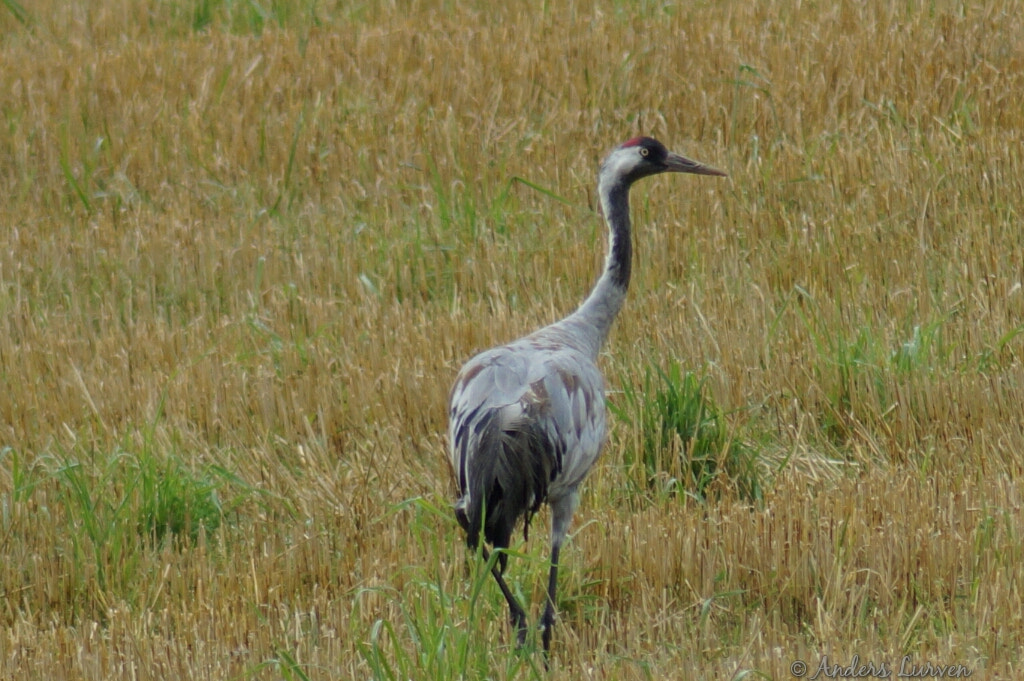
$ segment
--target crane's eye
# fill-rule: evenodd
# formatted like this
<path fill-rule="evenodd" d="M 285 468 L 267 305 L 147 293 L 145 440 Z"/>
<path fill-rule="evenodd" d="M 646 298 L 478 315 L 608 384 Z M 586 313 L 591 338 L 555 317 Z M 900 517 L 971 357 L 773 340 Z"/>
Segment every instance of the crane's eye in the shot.
<path fill-rule="evenodd" d="M 650 151 L 648 148 L 644 147 L 640 147 L 639 149 L 639 153 L 642 157 L 646 157 L 649 155 Z"/>

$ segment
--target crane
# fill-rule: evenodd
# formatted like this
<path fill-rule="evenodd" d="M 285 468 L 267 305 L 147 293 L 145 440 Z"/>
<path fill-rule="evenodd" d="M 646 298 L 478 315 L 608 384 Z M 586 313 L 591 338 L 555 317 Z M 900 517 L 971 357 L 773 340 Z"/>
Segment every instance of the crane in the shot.
<path fill-rule="evenodd" d="M 631 275 L 632 252 L 629 195 L 631 184 L 645 177 L 670 172 L 722 176 L 726 173 L 667 150 L 664 145 L 651 137 L 636 137 L 611 150 L 600 167 L 598 186 L 601 208 L 610 233 L 605 267 L 590 295 L 572 315 L 510 343 L 487 350 L 470 359 L 457 375 L 449 398 L 449 447 L 459 496 L 454 511 L 472 549 L 478 549 L 481 531 L 499 555 L 491 571 L 508 604 L 511 624 L 515 628 L 518 648 L 526 643 L 527 615 L 504 579 L 507 563 L 506 549 L 519 519 L 524 517 L 524 540 L 532 517 L 546 501 L 551 511 L 551 546 L 547 599 L 540 622 L 544 654 L 547 661 L 554 622 L 559 553 L 578 502 L 578 488 L 601 453 L 606 435 L 604 379 L 597 365 L 598 354 L 625 299 Z M 490 564 L 490 555 L 484 545 L 481 557 Z"/>

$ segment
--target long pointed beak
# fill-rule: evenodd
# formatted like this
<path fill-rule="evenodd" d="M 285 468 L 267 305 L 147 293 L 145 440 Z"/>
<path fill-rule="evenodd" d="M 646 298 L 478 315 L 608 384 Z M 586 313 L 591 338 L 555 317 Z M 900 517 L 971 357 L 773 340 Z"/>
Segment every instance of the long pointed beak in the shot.
<path fill-rule="evenodd" d="M 727 176 L 726 173 L 713 167 L 701 163 L 687 158 L 670 151 L 665 160 L 666 171 L 671 172 L 677 172 L 715 176 Z"/>

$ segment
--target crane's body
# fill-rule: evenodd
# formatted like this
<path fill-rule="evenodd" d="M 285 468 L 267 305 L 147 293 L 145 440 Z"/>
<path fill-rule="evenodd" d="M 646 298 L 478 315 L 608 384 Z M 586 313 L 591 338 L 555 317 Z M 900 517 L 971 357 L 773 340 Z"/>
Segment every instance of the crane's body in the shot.
<path fill-rule="evenodd" d="M 578 501 L 577 489 L 601 453 L 606 434 L 604 381 L 597 364 L 598 355 L 626 296 L 631 272 L 631 241 L 628 198 L 630 184 L 643 177 L 669 171 L 721 176 L 725 173 L 667 151 L 658 141 L 644 137 L 629 140 L 611 152 L 602 165 L 598 184 L 602 210 L 610 228 L 606 267 L 589 297 L 572 315 L 509 344 L 484 351 L 465 364 L 456 379 L 450 397 L 449 424 L 450 456 L 460 496 L 455 506 L 456 516 L 467 533 L 467 545 L 476 549 L 482 531 L 486 542 L 498 549 L 507 548 L 519 518 L 525 519 L 525 529 L 542 503 L 548 503 L 552 513 L 552 548 L 547 603 L 541 620 L 544 652 L 548 652 L 553 624 L 559 553 Z M 507 601 L 519 646 L 526 641 L 526 614 L 503 579 L 507 558 L 502 552 L 492 572 Z"/>

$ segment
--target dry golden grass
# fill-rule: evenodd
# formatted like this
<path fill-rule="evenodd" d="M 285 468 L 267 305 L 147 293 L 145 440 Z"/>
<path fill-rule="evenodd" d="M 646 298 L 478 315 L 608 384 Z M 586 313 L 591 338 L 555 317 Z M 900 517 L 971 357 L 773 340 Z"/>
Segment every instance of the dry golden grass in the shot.
<path fill-rule="evenodd" d="M 644 435 L 620 420 L 588 485 L 567 551 L 551 679 L 788 678 L 793 660 L 878 663 L 963 664 L 978 678 L 1016 679 L 1024 667 L 1022 470 L 1024 462 L 1024 18 L 1017 3 L 555 3 L 347 2 L 0 2 L 0 247 L 0 677 L 13 679 L 536 678 L 537 660 L 512 654 L 501 596 L 469 560 L 448 508 L 453 489 L 445 459 L 445 396 L 458 365 L 476 351 L 559 318 L 585 295 L 603 258 L 603 224 L 593 209 L 595 166 L 606 149 L 640 131 L 731 173 L 727 182 L 675 177 L 649 182 L 633 193 L 638 261 L 632 294 L 603 359 L 613 392 L 674 359 L 704 376 L 734 440 L 758 455 L 764 498 L 750 505 L 723 476 L 707 503 L 658 491 L 625 455 Z M 544 570 L 545 533 L 537 532 L 509 573 L 537 607 Z"/>

